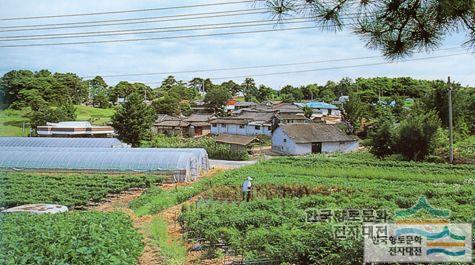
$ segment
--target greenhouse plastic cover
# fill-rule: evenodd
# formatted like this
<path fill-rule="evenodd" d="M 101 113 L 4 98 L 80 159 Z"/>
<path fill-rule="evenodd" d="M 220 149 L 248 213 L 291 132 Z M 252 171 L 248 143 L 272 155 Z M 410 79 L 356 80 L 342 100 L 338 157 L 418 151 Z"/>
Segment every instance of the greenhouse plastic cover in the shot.
<path fill-rule="evenodd" d="M 206 150 L 202 148 L 87 148 L 88 151 L 101 152 L 125 152 L 123 151 L 132 152 L 146 152 L 181 153 L 187 153 L 191 154 L 195 156 L 198 163 L 198 170 L 202 170 L 206 171 L 210 169 L 208 155 Z M 39 150 L 46 151 L 55 151 L 59 150 L 70 152 L 83 152 L 85 148 L 78 148 L 74 147 L 70 148 L 66 147 L 40 147 L 42 148 L 34 147 L 20 147 L 16 146 L 12 147 L 1 147 L 0 143 L 0 148 L 9 148 L 6 150 L 22 150 L 26 151 L 35 152 Z"/>
<path fill-rule="evenodd" d="M 0 147 L 61 147 L 84 148 L 108 148 L 116 146 L 123 146 L 124 144 L 119 140 L 115 138 L 62 138 L 40 137 L 0 137 Z"/>
<path fill-rule="evenodd" d="M 66 170 L 122 171 L 147 172 L 174 171 L 185 170 L 186 180 L 195 179 L 199 173 L 199 168 L 197 156 L 189 152 L 184 152 L 160 151 L 160 149 L 150 148 L 53 148 L 17 147 L 2 147 L 0 150 L 0 168 L 13 169 Z"/>

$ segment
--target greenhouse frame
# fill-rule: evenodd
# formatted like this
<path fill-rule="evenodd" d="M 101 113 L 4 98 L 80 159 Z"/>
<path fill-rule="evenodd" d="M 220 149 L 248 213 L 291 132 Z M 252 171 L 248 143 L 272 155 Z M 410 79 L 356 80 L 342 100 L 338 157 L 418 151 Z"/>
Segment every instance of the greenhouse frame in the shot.
<path fill-rule="evenodd" d="M 174 152 L 172 148 L 168 151 L 152 148 L 61 148 L 47 147 L 43 148 L 33 147 L 2 147 L 0 150 L 0 169 L 9 170 L 29 170 L 52 171 L 77 171 L 122 172 L 148 173 L 172 175 L 175 182 L 180 182 L 193 181 L 199 176 L 200 170 L 200 166 L 197 156 L 190 151 L 183 151 Z"/>
<path fill-rule="evenodd" d="M 65 138 L 43 137 L 0 137 L 0 147 L 53 147 L 88 148 L 101 148 L 122 147 L 126 145 L 116 138 Z"/>

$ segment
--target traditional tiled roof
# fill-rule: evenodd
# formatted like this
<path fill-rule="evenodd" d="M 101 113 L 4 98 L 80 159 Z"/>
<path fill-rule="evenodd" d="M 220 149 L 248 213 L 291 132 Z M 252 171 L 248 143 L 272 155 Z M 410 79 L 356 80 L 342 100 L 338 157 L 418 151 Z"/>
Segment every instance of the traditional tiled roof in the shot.
<path fill-rule="evenodd" d="M 280 126 L 284 132 L 286 134 L 297 143 L 325 142 L 343 142 L 354 141 L 358 139 L 357 137 L 348 135 L 344 132 L 334 125 L 322 124 L 318 123 L 302 124 L 285 124 Z"/>

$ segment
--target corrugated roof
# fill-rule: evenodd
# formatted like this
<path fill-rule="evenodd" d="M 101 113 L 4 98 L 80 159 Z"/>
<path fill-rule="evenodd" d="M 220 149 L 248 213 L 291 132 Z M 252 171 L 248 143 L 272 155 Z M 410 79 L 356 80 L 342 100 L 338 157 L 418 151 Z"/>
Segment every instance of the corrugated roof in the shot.
<path fill-rule="evenodd" d="M 257 139 L 257 137 L 253 136 L 236 135 L 224 134 L 219 134 L 219 135 L 215 137 L 216 142 L 231 144 L 241 145 L 245 146 L 250 144 L 253 141 Z"/>
<path fill-rule="evenodd" d="M 313 101 L 313 102 L 300 103 L 296 103 L 294 104 L 301 107 L 306 106 L 316 109 L 339 109 L 335 105 L 324 102 Z"/>
<path fill-rule="evenodd" d="M 358 139 L 354 136 L 347 135 L 347 134 L 334 125 L 323 124 L 317 123 L 313 123 L 309 124 L 284 124 L 280 126 L 287 135 L 291 138 L 297 143 L 325 142 L 339 142 L 354 141 Z"/>
<path fill-rule="evenodd" d="M 278 118 L 280 119 L 284 119 L 301 120 L 310 120 L 302 114 L 294 113 L 280 113 L 282 114 L 278 114 Z"/>

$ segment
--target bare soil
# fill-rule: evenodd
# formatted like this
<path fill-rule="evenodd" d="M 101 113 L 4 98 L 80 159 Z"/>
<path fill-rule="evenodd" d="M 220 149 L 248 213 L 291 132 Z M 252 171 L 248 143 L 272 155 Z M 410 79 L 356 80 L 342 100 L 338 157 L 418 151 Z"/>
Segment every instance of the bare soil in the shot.
<path fill-rule="evenodd" d="M 159 213 L 152 215 L 146 215 L 139 217 L 129 208 L 129 202 L 139 197 L 145 190 L 143 189 L 133 189 L 109 198 L 104 202 L 88 208 L 91 210 L 106 212 L 115 211 L 121 211 L 129 215 L 135 228 L 143 235 L 144 251 L 139 259 L 139 265 L 143 265 L 164 264 L 160 256 L 160 249 L 152 240 L 147 232 L 147 227 L 151 222 L 154 217 L 160 217 L 165 220 L 168 226 L 168 232 L 171 240 L 182 240 L 183 235 L 178 220 L 181 210 L 183 204 L 191 204 L 197 201 L 200 196 L 200 194 L 183 203 L 169 208 Z M 210 265 L 217 264 L 223 264 L 223 260 L 201 260 L 202 252 L 192 252 L 188 251 L 187 254 L 186 264 L 206 264 Z M 160 187 L 164 189 L 171 189 L 178 187 L 192 185 L 193 181 L 186 183 L 180 183 L 164 184 Z M 199 178 L 209 178 L 224 170 L 222 168 L 213 168 Z M 193 244 L 183 242 L 187 249 L 191 248 Z"/>

